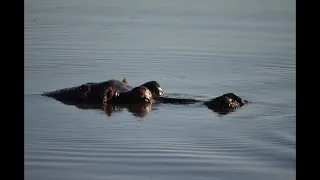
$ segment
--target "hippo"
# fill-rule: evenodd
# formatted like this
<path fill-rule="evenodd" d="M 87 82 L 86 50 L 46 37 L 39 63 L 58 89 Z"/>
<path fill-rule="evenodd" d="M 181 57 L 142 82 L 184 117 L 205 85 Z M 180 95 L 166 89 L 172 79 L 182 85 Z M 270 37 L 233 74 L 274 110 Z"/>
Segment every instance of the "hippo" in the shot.
<path fill-rule="evenodd" d="M 126 77 L 122 82 L 118 80 L 112 79 L 107 81 L 95 83 L 88 83 L 73 87 L 69 88 L 66 88 L 50 92 L 46 92 L 41 95 L 51 97 L 57 100 L 67 103 L 69 102 L 73 104 L 96 104 L 103 103 L 104 94 L 109 87 L 115 94 L 111 96 L 115 96 L 119 97 L 112 101 L 120 103 L 135 103 L 141 100 L 151 100 L 150 98 L 153 97 L 164 96 L 164 93 L 159 84 L 155 81 L 150 81 L 145 83 L 140 86 L 134 88 L 126 84 Z M 138 97 L 141 90 L 140 96 L 142 97 Z M 149 91 L 151 94 L 149 98 Z"/>
<path fill-rule="evenodd" d="M 153 98 L 151 91 L 147 88 L 143 86 L 138 86 L 129 91 L 125 91 L 121 93 L 115 89 L 110 87 L 105 91 L 104 96 L 102 102 L 104 103 L 88 103 L 88 101 L 73 101 L 69 99 L 65 98 L 59 98 L 59 101 L 65 104 L 69 105 L 73 105 L 80 109 L 100 109 L 104 111 L 109 116 L 111 116 L 113 112 L 118 111 L 122 111 L 120 110 L 126 109 L 130 112 L 135 116 L 140 117 L 145 117 L 151 109 L 151 106 Z"/>
<path fill-rule="evenodd" d="M 139 108 L 143 115 L 149 112 L 151 108 L 146 108 L 151 106 L 152 103 L 174 104 L 194 104 L 196 103 L 204 105 L 209 109 L 220 114 L 227 114 L 234 111 L 240 107 L 241 107 L 249 102 L 232 93 L 228 93 L 212 99 L 204 101 L 204 100 L 191 99 L 175 98 L 165 97 L 163 91 L 160 86 L 156 81 L 150 81 L 134 88 L 126 84 L 128 83 L 126 77 L 122 82 L 114 79 L 108 81 L 97 83 L 88 83 L 78 86 L 70 88 L 67 88 L 51 92 L 43 93 L 42 95 L 54 98 L 65 104 L 74 105 L 81 108 L 87 109 L 93 107 L 105 110 L 108 115 L 117 107 L 125 107 L 133 111 Z"/>

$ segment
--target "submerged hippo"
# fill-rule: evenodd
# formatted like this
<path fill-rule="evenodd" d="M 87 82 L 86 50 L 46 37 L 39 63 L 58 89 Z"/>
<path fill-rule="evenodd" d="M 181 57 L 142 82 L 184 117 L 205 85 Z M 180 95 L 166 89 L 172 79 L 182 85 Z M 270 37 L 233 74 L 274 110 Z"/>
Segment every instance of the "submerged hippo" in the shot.
<path fill-rule="evenodd" d="M 83 104 L 81 103 L 96 104 L 103 103 L 104 95 L 107 89 L 112 90 L 115 94 L 111 96 L 118 96 L 118 98 L 112 101 L 122 103 L 135 103 L 140 102 L 140 99 L 144 101 L 149 99 L 151 102 L 151 98 L 154 97 L 162 96 L 164 95 L 163 91 L 160 86 L 156 81 L 150 81 L 139 86 L 134 88 L 128 85 L 124 82 L 126 78 L 122 82 L 118 80 L 113 79 L 108 81 L 96 83 L 87 83 L 79 86 L 57 90 L 57 91 L 43 93 L 42 95 L 45 96 L 51 97 L 57 100 L 62 101 L 66 103 L 68 102 L 74 104 Z M 150 98 L 148 94 L 150 91 Z"/>

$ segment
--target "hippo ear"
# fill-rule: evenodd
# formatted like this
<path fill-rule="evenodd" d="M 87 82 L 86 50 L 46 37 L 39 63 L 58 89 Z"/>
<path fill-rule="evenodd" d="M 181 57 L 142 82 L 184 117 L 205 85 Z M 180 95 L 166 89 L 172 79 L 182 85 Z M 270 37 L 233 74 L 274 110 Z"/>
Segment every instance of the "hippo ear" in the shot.
<path fill-rule="evenodd" d="M 113 97 L 115 92 L 114 91 L 112 87 L 110 87 L 105 91 L 103 99 L 103 103 L 106 103 Z"/>
<path fill-rule="evenodd" d="M 124 79 L 121 81 L 126 84 L 128 83 L 128 81 L 126 77 L 125 76 Z"/>

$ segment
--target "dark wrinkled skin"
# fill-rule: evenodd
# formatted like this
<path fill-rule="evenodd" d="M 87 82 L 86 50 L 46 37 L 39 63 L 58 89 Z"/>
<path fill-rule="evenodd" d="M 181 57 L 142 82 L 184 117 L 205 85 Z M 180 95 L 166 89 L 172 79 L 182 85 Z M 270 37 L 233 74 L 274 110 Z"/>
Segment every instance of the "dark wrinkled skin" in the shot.
<path fill-rule="evenodd" d="M 121 110 L 126 109 L 134 115 L 140 117 L 144 117 L 151 109 L 151 105 L 152 97 L 162 96 L 163 92 L 159 84 L 155 81 L 150 81 L 144 84 L 143 83 L 143 87 L 139 86 L 134 88 L 126 84 L 127 82 L 126 77 L 123 82 L 116 80 L 111 80 L 103 82 L 97 83 L 88 83 L 78 86 L 59 90 L 42 94 L 44 96 L 51 97 L 65 104 L 69 105 L 73 105 L 81 109 L 101 109 L 105 111 L 108 116 L 111 116 L 112 112 L 116 112 Z M 108 99 L 105 99 L 106 95 L 113 97 Z M 104 100 L 108 100 L 108 103 L 103 103 Z M 144 86 L 147 86 L 146 90 Z M 113 91 L 108 91 L 110 89 Z"/>
<path fill-rule="evenodd" d="M 134 89 L 134 88 L 120 81 L 112 79 L 108 81 L 96 83 L 87 83 L 79 86 L 68 88 L 63 89 L 55 91 L 43 93 L 42 95 L 44 96 L 51 97 L 57 100 L 67 102 L 71 102 L 77 104 L 82 104 L 86 103 L 89 104 L 93 104 L 102 103 L 104 96 L 105 91 L 109 88 L 113 88 L 112 89 L 120 94 L 124 94 L 124 95 Z M 147 87 L 152 93 L 153 97 L 162 96 L 163 92 L 159 85 L 156 81 L 150 81 L 140 86 L 142 86 Z"/>

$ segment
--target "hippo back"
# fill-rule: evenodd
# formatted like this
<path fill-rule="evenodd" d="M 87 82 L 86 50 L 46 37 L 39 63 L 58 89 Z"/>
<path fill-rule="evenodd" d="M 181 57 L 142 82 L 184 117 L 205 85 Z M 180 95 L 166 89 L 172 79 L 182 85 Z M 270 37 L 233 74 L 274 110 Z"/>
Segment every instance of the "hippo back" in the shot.
<path fill-rule="evenodd" d="M 115 90 L 118 91 L 120 92 L 118 93 L 127 92 L 133 89 L 134 88 L 118 80 L 115 80 L 113 79 L 108 81 L 96 83 L 88 83 L 86 84 L 91 84 L 92 86 L 104 91 L 105 90 L 111 87 Z"/>
<path fill-rule="evenodd" d="M 67 101 L 71 101 L 75 103 L 98 103 L 102 102 L 103 97 L 105 90 L 111 87 L 116 91 L 120 93 L 125 92 L 127 92 L 133 89 L 132 87 L 120 81 L 112 79 L 104 82 L 102 82 L 94 83 L 96 82 L 83 84 L 82 85 L 74 87 L 61 89 L 59 90 L 45 93 L 42 95 L 52 97 L 58 100 Z"/>
<path fill-rule="evenodd" d="M 116 91 L 120 93 L 131 91 L 133 88 L 130 86 L 120 81 L 112 79 L 104 82 L 95 83 L 91 83 L 83 84 L 88 87 L 89 87 L 89 91 L 86 94 L 86 101 L 89 102 L 93 102 L 100 103 L 102 100 L 104 96 L 105 91 L 109 88 L 111 87 L 114 91 Z"/>

